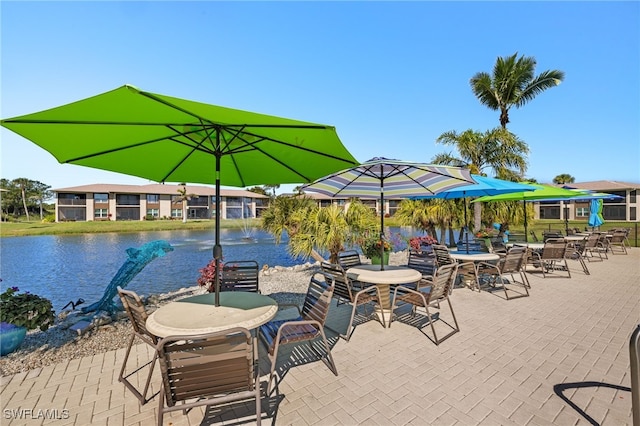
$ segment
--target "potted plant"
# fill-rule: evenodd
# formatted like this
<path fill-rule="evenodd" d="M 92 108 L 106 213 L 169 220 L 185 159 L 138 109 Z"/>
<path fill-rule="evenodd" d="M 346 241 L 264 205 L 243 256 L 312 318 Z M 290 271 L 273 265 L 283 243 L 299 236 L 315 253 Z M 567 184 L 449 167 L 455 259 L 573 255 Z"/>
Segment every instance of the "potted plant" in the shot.
<path fill-rule="evenodd" d="M 368 234 L 363 236 L 359 244 L 364 255 L 371 259 L 372 264 L 380 264 L 382 260 L 384 264 L 388 264 L 389 254 L 391 250 L 391 245 L 387 240 L 380 241 L 380 237 L 373 234 Z M 384 257 L 385 258 L 381 259 L 381 243 L 384 248 Z"/>
<path fill-rule="evenodd" d="M 46 331 L 56 318 L 50 300 L 45 298 L 28 292 L 19 293 L 19 287 L 8 287 L 0 296 L 0 355 L 5 355 L 12 352 L 18 348 L 24 339 L 28 330 L 40 329 L 42 331 Z"/>

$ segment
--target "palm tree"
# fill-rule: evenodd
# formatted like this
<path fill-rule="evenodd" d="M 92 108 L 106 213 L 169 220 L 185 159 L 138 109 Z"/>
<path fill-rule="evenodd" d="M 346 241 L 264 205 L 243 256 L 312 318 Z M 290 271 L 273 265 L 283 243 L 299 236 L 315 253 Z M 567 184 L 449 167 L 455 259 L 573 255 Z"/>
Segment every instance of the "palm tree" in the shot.
<path fill-rule="evenodd" d="M 29 189 L 30 185 L 30 180 L 25 178 L 18 178 L 14 180 L 20 190 L 21 197 L 26 216 L 27 222 L 30 221 L 29 213 L 27 205 L 27 193 Z"/>
<path fill-rule="evenodd" d="M 181 185 L 184 186 L 176 191 L 179 193 L 178 201 L 182 203 L 182 212 L 183 210 L 182 219 L 183 223 L 187 223 L 187 202 L 194 198 L 198 198 L 198 195 L 190 193 L 187 193 L 186 184 L 181 182 Z"/>
<path fill-rule="evenodd" d="M 561 174 L 553 178 L 553 183 L 558 184 L 574 183 L 576 179 L 572 176 L 568 174 Z"/>
<path fill-rule="evenodd" d="M 325 250 L 329 252 L 329 262 L 337 264 L 339 252 L 344 250 L 345 246 L 355 244 L 362 235 L 379 234 L 380 228 L 376 215 L 370 208 L 358 200 L 352 200 L 346 211 L 343 207 L 335 204 L 325 207 L 315 207 L 308 211 L 297 211 L 292 215 L 301 226 L 300 231 L 290 238 L 289 249 L 293 256 L 313 257 L 317 260 L 324 260 L 321 256 L 319 259 L 317 250 Z"/>
<path fill-rule="evenodd" d="M 294 212 L 299 211 L 306 213 L 315 207 L 315 203 L 310 197 L 293 197 L 281 195 L 275 198 L 270 204 L 268 208 L 261 213 L 262 228 L 266 231 L 274 235 L 276 244 L 279 244 L 283 233 L 286 232 L 290 239 L 298 233 L 301 227 L 301 224 L 299 219 L 300 215 L 294 216 Z M 317 253 L 313 255 L 314 258 L 322 256 Z"/>
<path fill-rule="evenodd" d="M 535 58 L 522 56 L 518 58 L 517 51 L 514 55 L 505 57 L 498 57 L 491 75 L 485 72 L 478 72 L 470 80 L 472 91 L 482 104 L 493 110 L 500 110 L 500 124 L 504 129 L 509 121 L 509 109 L 513 106 L 519 108 L 534 98 L 540 93 L 552 87 L 559 85 L 564 79 L 564 72 L 557 70 L 547 70 L 536 76 L 534 75 L 536 64 Z"/>
<path fill-rule="evenodd" d="M 268 193 L 270 189 L 273 197 L 277 196 L 275 191 L 281 186 L 278 184 L 270 184 L 268 185 L 263 185 L 263 187 L 267 193 Z"/>
<path fill-rule="evenodd" d="M 443 133 L 437 138 L 436 143 L 455 146 L 459 154 L 458 158 L 450 153 L 437 154 L 431 161 L 435 164 L 442 164 L 468 168 L 473 174 L 486 175 L 491 168 L 497 178 L 513 181 L 521 180 L 527 169 L 527 163 L 526 159 L 529 152 L 527 144 L 512 133 L 502 128 L 496 128 L 482 133 L 469 129 L 461 133 L 450 131 Z M 479 229 L 481 220 L 481 207 L 478 202 L 474 208 L 474 229 Z"/>
<path fill-rule="evenodd" d="M 454 241 L 453 226 L 463 222 L 460 213 L 461 211 L 455 200 L 432 199 L 426 200 L 414 200 L 406 199 L 401 201 L 393 217 L 402 225 L 415 227 L 438 239 L 442 243 L 446 242 L 445 233 L 449 232 L 449 241 Z M 440 229 L 440 237 L 437 238 L 437 229 Z"/>

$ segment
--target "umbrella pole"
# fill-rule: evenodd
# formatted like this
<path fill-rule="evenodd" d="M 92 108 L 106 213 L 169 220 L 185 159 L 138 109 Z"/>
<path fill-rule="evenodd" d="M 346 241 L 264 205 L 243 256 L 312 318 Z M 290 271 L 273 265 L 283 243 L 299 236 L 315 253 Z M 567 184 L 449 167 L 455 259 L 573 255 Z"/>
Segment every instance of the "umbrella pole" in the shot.
<path fill-rule="evenodd" d="M 380 236 L 380 252 L 381 257 L 380 266 L 380 270 L 384 270 L 384 181 L 382 178 L 381 181 L 380 206 L 381 225 Z M 381 170 L 382 173 L 382 167 Z"/>
<path fill-rule="evenodd" d="M 467 207 L 467 202 L 466 197 L 463 197 L 464 203 L 464 226 L 465 240 L 466 252 L 468 255 L 469 251 L 469 247 L 468 228 Z M 465 191 L 463 191 L 463 195 L 465 195 Z"/>
<path fill-rule="evenodd" d="M 217 152 L 216 157 L 216 177 L 215 188 L 216 198 L 215 215 L 216 213 L 215 222 L 215 244 L 213 250 L 213 256 L 215 260 L 215 276 L 214 280 L 215 286 L 215 307 L 220 306 L 220 261 L 222 258 L 222 248 L 219 242 L 220 240 L 220 156 Z"/>
<path fill-rule="evenodd" d="M 528 241 L 528 236 L 527 231 L 528 233 L 527 226 L 527 215 L 526 202 L 527 201 L 523 200 L 524 219 L 524 225 L 525 241 Z"/>

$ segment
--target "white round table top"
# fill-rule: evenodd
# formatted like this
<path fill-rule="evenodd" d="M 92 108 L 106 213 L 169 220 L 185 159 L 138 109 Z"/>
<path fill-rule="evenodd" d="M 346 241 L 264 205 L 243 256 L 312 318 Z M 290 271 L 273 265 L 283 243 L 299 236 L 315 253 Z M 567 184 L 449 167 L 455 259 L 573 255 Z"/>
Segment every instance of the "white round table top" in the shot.
<path fill-rule="evenodd" d="M 194 296 L 172 302 L 161 307 L 150 315 L 145 323 L 148 331 L 157 336 L 164 337 L 171 335 L 187 335 L 202 334 L 226 330 L 235 327 L 242 327 L 250 330 L 260 326 L 274 318 L 278 310 L 277 302 L 269 297 L 249 292 L 220 292 L 220 306 L 215 307 L 215 293 L 210 293 Z"/>
<path fill-rule="evenodd" d="M 384 270 L 381 270 L 381 265 L 360 265 L 348 269 L 347 274 L 350 278 L 355 280 L 373 284 L 405 284 L 419 281 L 422 277 L 421 272 L 407 267 L 391 265 L 384 265 Z"/>
<path fill-rule="evenodd" d="M 527 247 L 533 250 L 540 250 L 544 248 L 544 243 L 540 242 L 536 243 L 515 243 L 518 245 L 526 246 Z M 512 247 L 514 244 L 510 243 L 506 244 L 507 247 Z"/>
<path fill-rule="evenodd" d="M 570 236 L 565 236 L 564 239 L 566 241 L 580 241 L 584 240 L 587 236 L 583 235 L 568 235 Z"/>
<path fill-rule="evenodd" d="M 469 253 L 469 254 L 462 252 L 450 252 L 450 257 L 457 260 L 468 261 L 489 261 L 500 260 L 500 255 L 493 253 Z"/>

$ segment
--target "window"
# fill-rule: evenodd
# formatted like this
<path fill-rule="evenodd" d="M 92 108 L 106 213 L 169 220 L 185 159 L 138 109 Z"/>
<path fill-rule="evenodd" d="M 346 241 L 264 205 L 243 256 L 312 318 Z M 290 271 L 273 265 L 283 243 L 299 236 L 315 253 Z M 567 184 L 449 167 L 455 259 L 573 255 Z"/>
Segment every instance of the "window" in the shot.
<path fill-rule="evenodd" d="M 576 217 L 588 217 L 589 215 L 589 208 L 583 207 L 577 207 L 576 210 Z"/>
<path fill-rule="evenodd" d="M 604 205 L 602 214 L 604 219 L 607 220 L 626 221 L 626 205 Z"/>
<path fill-rule="evenodd" d="M 86 205 L 86 194 L 66 193 L 58 193 L 57 197 L 58 199 L 58 204 L 63 205 L 82 205 L 82 206 Z"/>
<path fill-rule="evenodd" d="M 540 219 L 560 219 L 560 207 L 558 206 L 546 206 L 540 205 Z"/>
<path fill-rule="evenodd" d="M 137 206 L 140 204 L 140 196 L 136 194 L 116 194 L 116 204 L 122 206 L 126 205 Z"/>
<path fill-rule="evenodd" d="M 94 218 L 97 219 L 103 219 L 108 218 L 108 209 L 104 208 L 105 209 L 101 208 L 99 209 L 95 209 L 94 212 Z"/>
<path fill-rule="evenodd" d="M 174 218 L 182 218 L 182 209 L 172 209 L 171 212 L 171 217 Z"/>
<path fill-rule="evenodd" d="M 97 203 L 108 203 L 108 194 L 106 193 L 94 193 L 94 202 Z"/>
<path fill-rule="evenodd" d="M 243 212 L 243 199 L 240 197 L 226 197 L 226 219 L 241 219 Z"/>
<path fill-rule="evenodd" d="M 140 220 L 140 211 L 139 207 L 116 207 L 116 220 Z"/>
<path fill-rule="evenodd" d="M 636 207 L 630 207 L 630 216 L 629 220 L 634 221 L 638 220 L 637 219 L 636 212 Z"/>
<path fill-rule="evenodd" d="M 160 202 L 160 195 L 158 194 L 148 194 L 147 193 L 146 198 L 147 203 L 154 204 L 156 204 Z"/>
<path fill-rule="evenodd" d="M 637 195 L 636 190 L 632 190 L 634 191 L 630 191 L 629 196 L 630 194 L 630 202 L 631 204 L 635 204 L 636 202 L 636 197 Z"/>
<path fill-rule="evenodd" d="M 155 208 L 149 208 L 151 209 L 147 209 L 147 211 L 146 215 L 154 218 L 159 218 L 159 209 Z"/>

